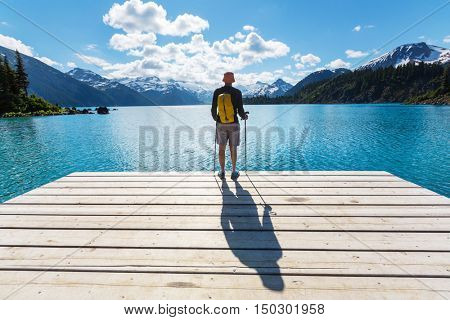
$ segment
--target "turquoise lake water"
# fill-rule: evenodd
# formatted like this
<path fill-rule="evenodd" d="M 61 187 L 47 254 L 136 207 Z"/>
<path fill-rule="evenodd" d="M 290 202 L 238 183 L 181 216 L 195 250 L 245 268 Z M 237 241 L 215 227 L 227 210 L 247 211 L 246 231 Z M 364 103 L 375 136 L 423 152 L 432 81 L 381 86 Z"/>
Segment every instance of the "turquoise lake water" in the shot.
<path fill-rule="evenodd" d="M 249 170 L 383 170 L 450 197 L 450 107 L 431 106 L 377 105 L 280 105 L 276 106 L 247 106 L 251 116 L 248 122 L 247 166 Z M 214 124 L 211 119 L 209 106 L 184 106 L 180 107 L 132 107 L 120 108 L 109 115 L 87 115 L 0 119 L 0 201 L 6 200 L 75 171 L 176 171 L 211 170 L 213 165 L 214 135 Z M 243 156 L 238 164 L 241 170 L 245 167 Z M 244 148 L 242 144 L 240 151 L 242 156 Z M 242 135 L 245 126 L 241 123 Z"/>

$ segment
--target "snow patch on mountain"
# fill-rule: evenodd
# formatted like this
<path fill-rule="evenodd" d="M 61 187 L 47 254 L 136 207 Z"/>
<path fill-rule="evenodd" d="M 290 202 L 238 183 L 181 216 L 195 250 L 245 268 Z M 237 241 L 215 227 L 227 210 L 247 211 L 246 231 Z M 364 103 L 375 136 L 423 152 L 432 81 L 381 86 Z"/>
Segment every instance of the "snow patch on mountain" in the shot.
<path fill-rule="evenodd" d="M 386 68 L 391 66 L 396 67 L 410 63 L 418 63 L 422 62 L 427 63 L 437 63 L 444 64 L 450 62 L 450 50 L 448 49 L 432 45 L 428 45 L 424 42 L 408 44 L 400 46 L 389 52 L 379 57 L 372 60 L 357 69 L 373 69 Z"/>
<path fill-rule="evenodd" d="M 78 68 L 68 71 L 67 74 L 78 80 L 87 84 L 90 86 L 103 91 L 109 89 L 117 88 L 121 84 L 116 81 L 110 80 L 99 75 L 89 70 Z"/>
<path fill-rule="evenodd" d="M 276 97 L 284 95 L 287 91 L 291 89 L 293 86 L 281 79 L 277 79 L 274 83 L 270 84 L 258 81 L 254 84 L 243 87 L 243 86 L 238 87 L 242 92 L 244 97 L 252 97 L 261 96 Z"/>

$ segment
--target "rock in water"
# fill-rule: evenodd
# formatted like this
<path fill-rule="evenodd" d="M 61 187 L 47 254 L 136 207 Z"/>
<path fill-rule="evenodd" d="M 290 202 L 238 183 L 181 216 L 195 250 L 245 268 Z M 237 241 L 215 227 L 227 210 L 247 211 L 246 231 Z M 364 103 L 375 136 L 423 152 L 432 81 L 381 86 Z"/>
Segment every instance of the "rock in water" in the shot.
<path fill-rule="evenodd" d="M 106 107 L 100 107 L 95 110 L 97 110 L 97 114 L 109 114 L 109 109 Z"/>

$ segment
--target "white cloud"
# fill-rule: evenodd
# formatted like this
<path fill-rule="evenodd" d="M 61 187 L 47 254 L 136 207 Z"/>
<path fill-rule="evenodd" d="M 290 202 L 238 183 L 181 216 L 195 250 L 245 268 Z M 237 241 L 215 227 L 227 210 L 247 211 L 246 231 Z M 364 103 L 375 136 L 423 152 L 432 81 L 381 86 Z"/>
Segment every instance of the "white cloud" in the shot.
<path fill-rule="evenodd" d="M 50 66 L 55 67 L 60 67 L 64 66 L 62 64 L 51 59 L 47 57 L 34 57 L 38 60 Z"/>
<path fill-rule="evenodd" d="M 97 57 L 84 55 L 79 55 L 80 59 L 85 62 L 102 68 L 105 75 L 111 78 L 125 77 L 156 76 L 164 80 L 173 79 L 179 81 L 185 81 L 189 79 L 190 84 L 211 87 L 220 84 L 224 71 L 233 71 L 241 76 L 238 82 L 254 81 L 258 75 L 263 78 L 257 80 L 272 79 L 280 75 L 280 69 L 272 72 L 262 73 L 245 73 L 241 71 L 248 66 L 262 62 L 267 59 L 279 58 L 288 54 L 290 49 L 287 45 L 280 41 L 272 39 L 265 39 L 257 33 L 255 27 L 246 25 L 238 32 L 222 40 L 207 42 L 201 32 L 209 27 L 208 22 L 202 18 L 186 14 L 170 19 L 168 14 L 163 7 L 153 2 L 144 3 L 140 0 L 129 0 L 121 5 L 115 3 L 102 19 L 107 25 L 124 30 L 124 34 L 114 34 L 108 43 L 112 49 L 123 52 L 130 56 L 135 56 L 136 60 L 125 63 L 118 63 L 114 64 Z M 157 42 L 157 35 L 185 36 L 192 33 L 189 40 L 178 40 L 181 42 L 170 42 L 162 45 Z M 186 21 L 182 25 L 179 21 Z"/>
<path fill-rule="evenodd" d="M 426 36 L 422 35 L 418 37 L 418 39 L 422 39 L 421 40 L 426 38 L 424 37 Z"/>
<path fill-rule="evenodd" d="M 299 54 L 301 53 L 296 53 L 291 57 L 296 63 L 297 61 L 297 66 L 296 64 L 297 69 L 302 68 L 307 65 L 310 66 L 314 66 L 322 61 L 321 60 L 318 56 L 316 56 L 311 53 L 304 55 Z"/>
<path fill-rule="evenodd" d="M 348 68 L 352 65 L 350 63 L 346 62 L 341 59 L 337 59 L 330 62 L 331 63 L 324 65 L 328 68 L 334 69 L 341 68 Z"/>
<path fill-rule="evenodd" d="M 257 30 L 254 26 L 249 25 L 245 25 L 244 27 L 243 25 L 243 30 L 246 31 L 253 32 Z"/>
<path fill-rule="evenodd" d="M 0 46 L 2 46 L 12 50 L 17 50 L 21 53 L 29 56 L 33 56 L 33 48 L 29 46 L 24 44 L 21 40 L 18 40 L 12 37 L 7 36 L 0 34 Z"/>
<path fill-rule="evenodd" d="M 77 68 L 77 67 L 76 63 L 72 62 L 67 62 L 66 66 L 67 64 L 67 67 L 74 69 L 72 68 Z"/>
<path fill-rule="evenodd" d="M 96 57 L 80 54 L 76 54 L 77 57 L 84 62 L 88 64 L 91 64 L 104 69 L 111 67 L 111 64 L 106 61 L 106 60 Z"/>
<path fill-rule="evenodd" d="M 448 35 L 444 37 L 443 42 L 446 43 L 450 43 L 450 35 Z"/>
<path fill-rule="evenodd" d="M 321 62 L 321 59 L 317 56 L 314 55 L 310 53 L 309 54 L 302 56 L 301 56 L 300 60 L 303 64 L 307 64 L 313 66 L 317 65 L 316 64 Z"/>
<path fill-rule="evenodd" d="M 200 34 L 193 35 L 189 42 L 177 43 L 169 43 L 162 46 L 155 43 L 147 44 L 137 41 L 125 51 L 130 55 L 137 56 L 138 60 L 120 64 L 112 64 L 102 59 L 84 55 L 78 55 L 84 62 L 100 67 L 112 78 L 122 77 L 157 76 L 164 80 L 172 79 L 179 80 L 191 79 L 192 83 L 208 87 L 220 84 L 221 76 L 224 72 L 230 70 L 238 72 L 247 66 L 261 62 L 266 59 L 284 56 L 289 53 L 289 47 L 283 43 L 275 40 L 266 40 L 256 33 L 252 31 L 241 40 L 227 38 L 221 41 L 217 41 L 211 44 Z M 249 80 L 244 76 L 243 81 Z M 273 79 L 277 73 L 273 72 Z M 265 77 L 269 75 L 264 72 Z M 121 47 L 115 49 L 125 49 Z"/>
<path fill-rule="evenodd" d="M 363 29 L 371 29 L 375 28 L 375 25 L 370 24 L 368 25 L 363 25 L 365 26 L 357 25 L 351 30 L 355 32 L 359 32 Z"/>
<path fill-rule="evenodd" d="M 91 51 L 96 50 L 98 46 L 96 45 L 98 44 L 89 44 L 85 46 L 85 50 Z"/>
<path fill-rule="evenodd" d="M 198 33 L 209 28 L 209 22 L 199 17 L 186 13 L 176 17 L 173 21 L 167 20 L 167 13 L 163 6 L 159 5 L 154 2 L 148 2 L 144 3 L 140 0 L 129 0 L 121 5 L 116 3 L 112 6 L 107 14 L 103 16 L 103 22 L 108 25 L 117 29 L 122 29 L 128 33 L 141 33 L 143 32 L 174 36 L 185 36 L 191 33 Z"/>
<path fill-rule="evenodd" d="M 349 49 L 345 51 L 347 58 L 360 58 L 364 57 L 368 55 L 368 52 L 365 52 L 357 50 L 356 50 Z"/>
<path fill-rule="evenodd" d="M 293 60 L 296 62 L 300 62 L 301 60 L 301 54 L 299 53 L 295 53 L 297 54 L 292 55 L 291 59 L 292 57 L 292 61 Z"/>
<path fill-rule="evenodd" d="M 33 57 L 38 60 L 50 66 L 55 67 L 62 67 L 64 66 L 60 63 L 55 61 L 47 57 L 43 56 L 39 56 L 33 52 L 33 48 L 25 44 L 20 40 L 7 36 L 0 34 L 0 46 L 2 46 L 12 50 L 17 50 L 22 54 L 24 54 Z"/>
<path fill-rule="evenodd" d="M 241 40 L 245 38 L 246 36 L 240 32 L 238 32 L 234 35 L 234 39 L 235 38 L 239 40 Z"/>
<path fill-rule="evenodd" d="M 278 76 L 282 75 L 283 73 L 284 75 L 284 70 L 282 69 L 278 69 L 273 72 L 273 73 Z"/>
<path fill-rule="evenodd" d="M 288 65 L 284 66 L 284 69 L 289 70 L 293 69 L 292 68 L 292 66 L 291 65 Z"/>
<path fill-rule="evenodd" d="M 296 69 L 302 69 L 306 66 L 304 64 L 300 63 L 296 63 L 295 65 Z"/>
<path fill-rule="evenodd" d="M 153 33 L 132 33 L 130 34 L 114 34 L 111 38 L 109 42 L 110 46 L 114 49 L 121 51 L 138 48 L 146 45 L 150 45 L 156 43 L 156 35 Z"/>
<path fill-rule="evenodd" d="M 266 83 L 272 83 L 279 78 L 279 74 L 276 74 L 272 72 L 264 71 L 265 72 L 255 73 L 236 73 L 235 77 L 236 79 L 237 84 L 246 86 L 254 84 L 258 81 Z"/>

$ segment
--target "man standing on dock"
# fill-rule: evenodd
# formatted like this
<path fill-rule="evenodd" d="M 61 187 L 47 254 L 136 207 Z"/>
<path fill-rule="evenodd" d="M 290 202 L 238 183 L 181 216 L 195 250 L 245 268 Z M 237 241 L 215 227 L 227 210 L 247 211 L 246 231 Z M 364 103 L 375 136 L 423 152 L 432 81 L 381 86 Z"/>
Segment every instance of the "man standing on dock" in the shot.
<path fill-rule="evenodd" d="M 231 86 L 235 81 L 234 74 L 231 72 L 226 72 L 223 78 L 224 86 L 215 90 L 213 96 L 211 112 L 213 118 L 216 122 L 216 141 L 219 146 L 219 158 L 220 170 L 218 174 L 221 180 L 225 178 L 225 152 L 226 146 L 229 140 L 230 151 L 232 166 L 232 171 L 231 178 L 236 180 L 239 176 L 239 172 L 236 170 L 237 154 L 237 148 L 240 144 L 240 127 L 237 115 L 239 115 L 243 120 L 247 120 L 248 116 L 243 107 L 242 94 L 240 90 Z"/>

